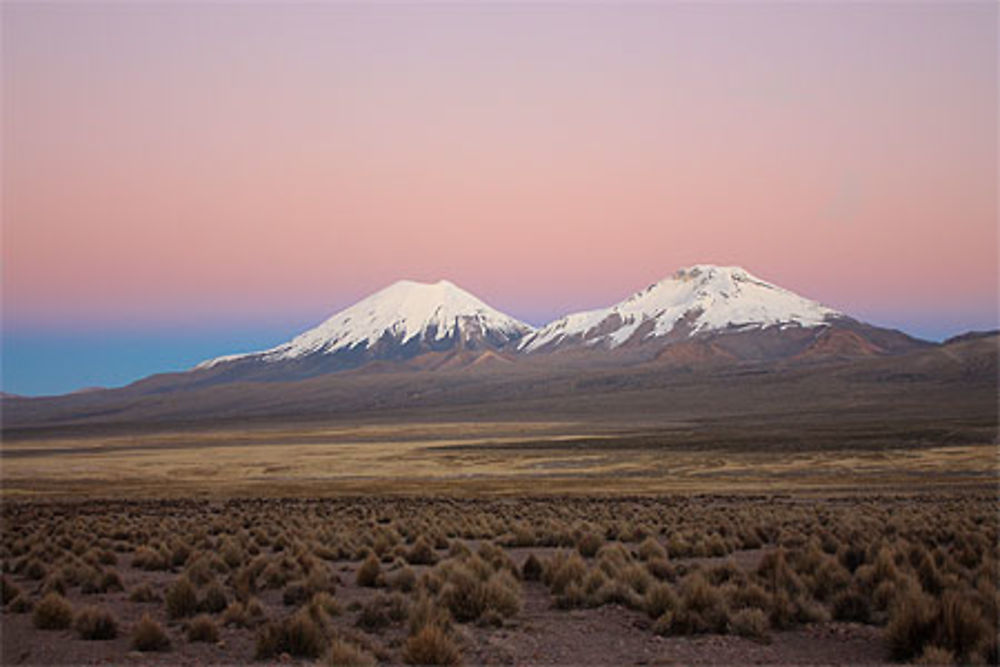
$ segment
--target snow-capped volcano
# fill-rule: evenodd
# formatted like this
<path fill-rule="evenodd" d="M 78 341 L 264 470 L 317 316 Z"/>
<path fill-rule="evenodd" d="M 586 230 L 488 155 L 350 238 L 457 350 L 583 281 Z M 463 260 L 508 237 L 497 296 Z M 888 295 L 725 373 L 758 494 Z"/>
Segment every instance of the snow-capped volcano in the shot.
<path fill-rule="evenodd" d="M 810 328 L 825 326 L 833 319 L 846 317 L 841 313 L 755 277 L 742 268 L 707 265 L 698 265 L 683 269 L 610 307 L 568 315 L 549 324 L 523 339 L 519 344 L 520 351 L 530 352 L 572 346 L 613 348 L 667 337 L 676 339 L 714 331 L 760 329 L 776 326 L 788 326 Z"/>
<path fill-rule="evenodd" d="M 534 328 L 489 306 L 468 292 L 445 280 L 431 284 L 401 280 L 337 313 L 316 327 L 303 333 L 286 343 L 260 352 L 220 357 L 199 364 L 196 369 L 205 369 L 241 361 L 272 362 L 293 361 L 319 355 L 339 358 L 350 365 L 373 359 L 404 359 L 423 352 L 456 349 L 501 349 L 519 340 Z"/>

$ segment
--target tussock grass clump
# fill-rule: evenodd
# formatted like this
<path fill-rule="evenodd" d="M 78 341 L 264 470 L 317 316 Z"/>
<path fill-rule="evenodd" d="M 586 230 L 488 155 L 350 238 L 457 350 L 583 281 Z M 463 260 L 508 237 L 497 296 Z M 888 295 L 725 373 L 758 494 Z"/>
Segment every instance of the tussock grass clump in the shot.
<path fill-rule="evenodd" d="M 269 659 L 284 653 L 297 657 L 316 659 L 321 655 L 325 647 L 325 640 L 322 628 L 307 612 L 298 612 L 294 616 L 275 622 L 270 622 L 263 626 L 256 639 L 255 653 L 256 659 Z"/>
<path fill-rule="evenodd" d="M 595 556 L 601 547 L 606 543 L 603 537 L 592 532 L 589 532 L 582 535 L 577 542 L 576 547 L 580 554 L 587 558 L 591 558 Z"/>
<path fill-rule="evenodd" d="M 219 630 L 214 620 L 208 614 L 200 614 L 193 619 L 187 626 L 187 635 L 188 641 L 195 642 L 205 642 L 214 643 L 219 640 Z"/>
<path fill-rule="evenodd" d="M 217 582 L 212 582 L 205 590 L 201 600 L 198 605 L 199 610 L 205 612 L 212 614 L 218 614 L 225 610 L 228 605 L 228 599 L 224 587 Z"/>
<path fill-rule="evenodd" d="M 724 633 L 728 630 L 729 619 L 725 600 L 719 589 L 710 584 L 700 572 L 696 571 L 687 577 L 682 584 L 679 610 L 672 615 L 671 628 L 674 634 Z"/>
<path fill-rule="evenodd" d="M 768 633 L 769 627 L 768 617 L 763 610 L 754 608 L 744 608 L 733 614 L 731 619 L 732 631 L 736 634 L 744 637 L 761 641 L 766 641 L 770 639 Z"/>
<path fill-rule="evenodd" d="M 408 593 L 413 591 L 417 584 L 417 577 L 415 571 L 407 565 L 403 565 L 397 569 L 386 574 L 385 577 L 385 584 L 391 590 Z"/>
<path fill-rule="evenodd" d="M 577 553 L 556 552 L 545 564 L 542 580 L 550 588 L 551 592 L 557 595 L 562 594 L 570 584 L 583 582 L 582 581 L 587 572 L 587 565 Z"/>
<path fill-rule="evenodd" d="M 674 581 L 676 578 L 676 570 L 672 564 L 665 558 L 654 557 L 646 560 L 646 569 L 653 577 L 660 581 Z"/>
<path fill-rule="evenodd" d="M 457 563 L 446 571 L 447 582 L 441 590 L 440 599 L 449 610 L 456 620 L 463 622 L 476 621 L 482 619 L 487 620 L 495 624 L 502 623 L 502 619 L 517 614 L 521 606 L 521 595 L 520 584 L 507 569 L 491 572 L 489 566 L 475 559 L 471 559 L 465 563 Z"/>
<path fill-rule="evenodd" d="M 649 561 L 655 559 L 667 559 L 667 551 L 653 536 L 645 538 L 638 548 L 638 556 L 643 561 Z"/>
<path fill-rule="evenodd" d="M 438 559 L 433 546 L 429 540 L 424 536 L 420 536 L 406 553 L 405 559 L 408 563 L 418 565 L 434 565 Z"/>
<path fill-rule="evenodd" d="M 377 663 L 375 657 L 354 643 L 340 638 L 334 638 L 331 642 L 323 660 L 324 664 L 333 667 L 374 667 Z"/>
<path fill-rule="evenodd" d="M 197 593 L 193 583 L 185 576 L 181 576 L 166 590 L 165 600 L 168 616 L 172 619 L 189 617 L 195 614 L 199 608 Z"/>
<path fill-rule="evenodd" d="M 132 648 L 141 652 L 164 651 L 170 649 L 170 642 L 169 638 L 161 625 L 150 617 L 148 614 L 144 614 L 140 620 L 133 628 L 131 642 Z"/>
<path fill-rule="evenodd" d="M 116 619 L 110 611 L 94 606 L 89 606 L 80 611 L 77 615 L 74 622 L 74 628 L 82 639 L 89 640 L 107 640 L 114 639 L 118 634 L 118 627 Z"/>
<path fill-rule="evenodd" d="M 408 612 L 408 604 L 405 597 L 396 593 L 391 595 L 378 594 L 362 607 L 357 623 L 359 627 L 369 631 L 378 631 L 394 623 L 401 622 L 407 618 Z"/>
<path fill-rule="evenodd" d="M 857 622 L 866 624 L 871 621 L 872 613 L 869 598 L 856 588 L 852 587 L 842 591 L 833 598 L 833 618 L 839 621 Z"/>
<path fill-rule="evenodd" d="M 451 615 L 448 609 L 436 603 L 434 599 L 422 593 L 410 607 L 408 619 L 408 628 L 410 636 L 416 634 L 427 625 L 435 625 L 447 630 L 451 625 Z"/>
<path fill-rule="evenodd" d="M 937 646 L 926 645 L 919 657 L 913 661 L 913 664 L 936 666 L 948 666 L 956 664 L 955 656 L 951 651 Z"/>
<path fill-rule="evenodd" d="M 222 615 L 221 620 L 223 626 L 230 627 L 247 628 L 251 627 L 251 622 L 245 606 L 242 602 L 234 601 L 227 606 Z"/>
<path fill-rule="evenodd" d="M 894 606 L 885 633 L 893 658 L 900 660 L 908 660 L 920 654 L 924 646 L 933 640 L 938 620 L 939 611 L 936 601 L 922 592 L 909 591 L 907 595 L 899 597 Z"/>
<path fill-rule="evenodd" d="M 405 663 L 415 665 L 457 665 L 461 659 L 461 653 L 458 647 L 445 630 L 438 626 L 432 624 L 425 626 L 418 632 L 407 639 L 403 648 L 402 656 Z"/>
<path fill-rule="evenodd" d="M 659 583 L 651 586 L 647 592 L 643 604 L 644 609 L 651 618 L 657 619 L 668 613 L 676 612 L 679 607 L 680 601 L 670 585 Z"/>
<path fill-rule="evenodd" d="M 374 553 L 370 553 L 358 568 L 356 575 L 356 581 L 358 585 L 366 587 L 377 587 L 381 582 L 381 568 L 379 560 Z"/>
<path fill-rule="evenodd" d="M 140 603 L 147 603 L 160 602 L 161 598 L 153 589 L 149 584 L 142 584 L 133 588 L 130 593 L 128 598 L 131 602 Z"/>
<path fill-rule="evenodd" d="M 534 554 L 530 554 L 524 563 L 521 569 L 521 576 L 526 581 L 538 581 L 542 578 L 544 569 L 542 564 Z"/>
<path fill-rule="evenodd" d="M 162 553 L 145 546 L 140 546 L 134 552 L 131 563 L 134 568 L 150 571 L 160 571 L 169 569 L 170 565 L 166 556 Z"/>
<path fill-rule="evenodd" d="M 73 621 L 73 607 L 62 595 L 53 592 L 47 594 L 34 608 L 33 623 L 36 628 L 46 630 L 57 630 L 69 628 Z"/>
<path fill-rule="evenodd" d="M 324 592 L 320 592 L 313 595 L 308 604 L 307 609 L 311 616 L 315 619 L 325 624 L 332 617 L 340 616 L 343 612 L 341 605 L 330 593 Z"/>

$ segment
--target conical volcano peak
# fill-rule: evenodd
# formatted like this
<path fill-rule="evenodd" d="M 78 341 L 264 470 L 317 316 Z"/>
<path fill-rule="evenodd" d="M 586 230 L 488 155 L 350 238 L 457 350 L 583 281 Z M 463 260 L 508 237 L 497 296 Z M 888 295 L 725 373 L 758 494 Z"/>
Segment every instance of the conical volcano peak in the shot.
<path fill-rule="evenodd" d="M 741 267 L 700 264 L 677 270 L 668 277 L 610 307 L 569 315 L 538 330 L 520 343 L 521 350 L 532 351 L 567 345 L 618 347 L 628 342 L 637 343 L 678 334 L 681 325 L 688 335 L 728 329 L 763 328 L 778 325 L 809 327 L 824 326 L 830 318 L 841 316 L 838 312 L 758 278 Z"/>
<path fill-rule="evenodd" d="M 263 352 L 223 357 L 203 363 L 198 367 L 205 368 L 224 362 L 251 358 L 263 361 L 275 361 L 295 359 L 317 354 L 331 355 L 348 352 L 359 359 L 404 357 L 429 349 L 441 350 L 456 347 L 500 348 L 532 331 L 532 327 L 491 307 L 470 293 L 447 280 L 425 283 L 409 280 L 400 280 L 335 314 L 316 327 L 299 335 L 289 342 Z"/>

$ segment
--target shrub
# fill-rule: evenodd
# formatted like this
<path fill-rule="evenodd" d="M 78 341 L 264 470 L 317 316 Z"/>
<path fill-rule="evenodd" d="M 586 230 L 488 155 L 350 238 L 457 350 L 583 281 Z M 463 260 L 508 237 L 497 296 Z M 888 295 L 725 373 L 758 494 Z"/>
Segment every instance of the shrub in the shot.
<path fill-rule="evenodd" d="M 871 611 L 869 599 L 853 586 L 836 595 L 833 600 L 833 617 L 839 621 L 848 621 L 868 624 L 871 619 Z"/>
<path fill-rule="evenodd" d="M 50 630 L 66 629 L 71 626 L 73 619 L 73 610 L 71 604 L 62 596 L 57 593 L 49 593 L 34 607 L 33 623 L 36 628 Z"/>
<path fill-rule="evenodd" d="M 165 601 L 169 618 L 183 618 L 195 614 L 198 610 L 198 603 L 197 594 L 194 586 L 186 576 L 181 576 L 166 590 Z"/>
<path fill-rule="evenodd" d="M 374 587 L 378 586 L 381 573 L 381 567 L 378 558 L 373 554 L 369 554 L 368 556 L 358 568 L 356 576 L 356 581 L 358 585 L 366 587 Z"/>
<path fill-rule="evenodd" d="M 340 616 L 342 613 L 342 608 L 336 599 L 329 592 L 320 592 L 313 595 L 308 604 L 308 610 L 315 620 L 326 620 L 330 617 Z"/>
<path fill-rule="evenodd" d="M 572 583 L 578 583 L 582 581 L 587 571 L 586 564 L 575 551 L 567 555 L 563 552 L 559 552 L 547 561 L 544 569 L 543 580 L 554 594 L 561 594 Z"/>
<path fill-rule="evenodd" d="M 99 587 L 100 592 L 119 591 L 124 591 L 124 586 L 118 573 L 114 571 L 108 571 L 101 576 Z"/>
<path fill-rule="evenodd" d="M 885 633 L 893 658 L 900 660 L 908 660 L 920 654 L 923 648 L 933 637 L 938 618 L 937 604 L 933 598 L 911 590 L 905 595 L 900 597 L 893 606 Z"/>
<path fill-rule="evenodd" d="M 283 604 L 287 606 L 298 606 L 302 604 L 311 597 L 305 584 L 299 580 L 288 585 L 284 590 L 282 596 Z"/>
<path fill-rule="evenodd" d="M 425 626 L 417 633 L 409 637 L 404 645 L 402 655 L 404 662 L 408 664 L 419 665 L 455 665 L 459 663 L 461 655 L 457 646 L 441 627 L 432 624 Z"/>
<path fill-rule="evenodd" d="M 213 582 L 207 588 L 201 601 L 198 606 L 200 610 L 208 613 L 215 614 L 219 613 L 225 610 L 228 605 L 227 597 L 224 588 L 217 582 Z"/>
<path fill-rule="evenodd" d="M 667 612 L 672 612 L 676 611 L 679 605 L 679 600 L 671 587 L 667 584 L 659 583 L 651 586 L 647 592 L 644 601 L 643 606 L 650 618 L 657 619 Z"/>
<path fill-rule="evenodd" d="M 85 608 L 78 613 L 74 623 L 74 627 L 81 638 L 87 640 L 109 640 L 117 637 L 118 631 L 117 623 L 114 616 L 110 611 L 93 606 Z"/>
<path fill-rule="evenodd" d="M 451 570 L 448 574 L 447 582 L 441 590 L 440 599 L 458 621 L 464 622 L 477 620 L 485 610 L 485 604 L 482 583 L 474 573 L 462 564 Z"/>
<path fill-rule="evenodd" d="M 330 644 L 324 660 L 327 665 L 338 667 L 371 667 L 377 664 L 375 659 L 372 655 L 355 644 L 336 637 Z"/>
<path fill-rule="evenodd" d="M 427 625 L 436 625 L 444 629 L 449 629 L 452 617 L 447 609 L 439 605 L 430 597 L 422 593 L 410 607 L 408 622 L 409 635 L 415 635 Z"/>
<path fill-rule="evenodd" d="M 141 603 L 158 602 L 160 601 L 160 597 L 152 588 L 149 584 L 142 584 L 132 589 L 128 598 L 132 602 Z"/>
<path fill-rule="evenodd" d="M 166 651 L 170 646 L 170 641 L 164 630 L 160 624 L 152 619 L 148 614 L 144 614 L 138 623 L 134 626 L 132 634 L 132 647 L 136 650 L 144 652 L 153 651 Z"/>
<path fill-rule="evenodd" d="M 759 640 L 766 640 L 768 637 L 768 629 L 769 627 L 767 615 L 761 609 L 751 608 L 745 608 L 733 615 L 731 619 L 732 630 L 738 635 L 749 638 Z"/>
<path fill-rule="evenodd" d="M 586 533 L 577 541 L 577 548 L 580 554 L 585 557 L 590 558 L 594 557 L 605 542 L 604 538 L 594 533 Z"/>
<path fill-rule="evenodd" d="M 719 590 L 710 584 L 697 570 L 685 579 L 682 586 L 681 603 L 681 610 L 674 615 L 672 628 L 682 634 L 691 634 L 709 632 L 725 632 L 728 624 L 728 615 L 724 599 Z"/>
<path fill-rule="evenodd" d="M 978 608 L 966 598 L 953 590 L 945 591 L 940 601 L 940 612 L 937 626 L 938 634 L 936 643 L 943 648 L 949 649 L 963 662 L 967 660 L 976 647 L 986 640 L 990 631 Z"/>
<path fill-rule="evenodd" d="M 913 661 L 913 664 L 939 666 L 956 664 L 955 656 L 951 651 L 937 646 L 927 645 L 917 659 Z"/>
<path fill-rule="evenodd" d="M 542 564 L 534 554 L 530 554 L 523 565 L 521 569 L 522 578 L 526 581 L 538 581 L 542 578 L 543 570 Z"/>
<path fill-rule="evenodd" d="M 294 657 L 318 658 L 324 649 L 324 640 L 322 628 L 318 624 L 308 613 L 300 612 L 289 618 L 266 624 L 257 635 L 255 655 L 257 659 L 269 659 L 285 652 Z"/>
<path fill-rule="evenodd" d="M 406 554 L 405 558 L 410 564 L 433 565 L 438 561 L 433 546 L 426 537 L 420 536 L 411 548 Z"/>
<path fill-rule="evenodd" d="M 667 559 L 667 554 L 666 550 L 654 537 L 650 536 L 645 539 L 638 547 L 638 553 L 640 560 L 647 561 L 654 559 Z"/>
<path fill-rule="evenodd" d="M 492 574 L 485 582 L 468 567 L 459 564 L 448 573 L 448 581 L 441 592 L 441 601 L 450 611 L 457 621 L 475 621 L 487 615 L 491 615 L 493 621 L 514 615 L 520 610 L 521 602 L 520 583 L 506 570 L 501 570 Z"/>
<path fill-rule="evenodd" d="M 407 618 L 407 606 L 405 598 L 399 594 L 388 596 L 379 594 L 363 606 L 357 622 L 358 626 L 370 631 L 378 631 L 388 626 L 394 622 L 399 622 Z"/>
<path fill-rule="evenodd" d="M 486 610 L 494 611 L 502 617 L 509 617 L 518 613 L 521 608 L 521 587 L 517 579 L 506 570 L 500 570 L 491 576 L 486 582 L 484 592 Z"/>
<path fill-rule="evenodd" d="M 646 561 L 646 569 L 652 576 L 661 581 L 673 581 L 676 577 L 676 572 L 672 564 L 665 558 L 654 557 Z"/>
<path fill-rule="evenodd" d="M 415 588 L 417 580 L 414 570 L 407 565 L 393 572 L 386 576 L 386 584 L 389 589 L 405 592 L 410 592 Z"/>
<path fill-rule="evenodd" d="M 169 564 L 166 557 L 161 553 L 145 546 L 141 546 L 136 549 L 132 558 L 132 567 L 149 571 L 169 569 Z"/>
<path fill-rule="evenodd" d="M 244 604 L 235 600 L 227 606 L 222 615 L 221 623 L 225 626 L 229 626 L 242 628 L 246 628 L 250 627 L 250 620 Z"/>
<path fill-rule="evenodd" d="M 201 614 L 193 619 L 187 627 L 187 637 L 190 642 L 208 642 L 213 643 L 219 641 L 219 631 L 217 626 L 213 619 L 207 614 Z"/>

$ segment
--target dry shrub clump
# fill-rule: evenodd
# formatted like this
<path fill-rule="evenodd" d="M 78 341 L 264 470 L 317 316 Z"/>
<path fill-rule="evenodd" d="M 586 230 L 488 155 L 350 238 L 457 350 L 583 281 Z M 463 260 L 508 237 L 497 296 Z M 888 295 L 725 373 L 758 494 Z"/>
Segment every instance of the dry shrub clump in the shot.
<path fill-rule="evenodd" d="M 73 607 L 62 595 L 53 592 L 46 595 L 34 608 L 33 623 L 36 628 L 47 630 L 57 630 L 69 628 L 73 621 Z"/>
<path fill-rule="evenodd" d="M 996 661 L 996 626 L 990 626 L 979 608 L 971 601 L 952 591 L 947 591 L 939 601 L 922 592 L 911 590 L 895 601 L 886 630 L 886 637 L 894 659 L 909 660 L 922 655 L 930 646 L 948 652 L 963 662 L 968 662 L 974 656 L 982 660 Z"/>
<path fill-rule="evenodd" d="M 116 619 L 110 611 L 93 606 L 85 608 L 78 613 L 74 622 L 74 628 L 82 639 L 89 640 L 107 640 L 114 639 L 118 634 L 118 627 Z"/>
<path fill-rule="evenodd" d="M 165 600 L 168 616 L 173 619 L 193 616 L 199 609 L 197 592 L 191 581 L 185 576 L 181 576 L 166 591 Z"/>
<path fill-rule="evenodd" d="M 200 614 L 193 619 L 188 625 L 187 630 L 187 637 L 190 642 L 208 642 L 213 643 L 219 641 L 219 630 L 214 620 L 209 616 L 205 614 Z"/>
<path fill-rule="evenodd" d="M 765 503 L 725 497 L 510 499 L 414 499 L 410 498 L 235 500 L 222 503 L 195 501 L 97 501 L 68 511 L 59 503 L 6 503 L 1 509 L 5 529 L 0 540 L 0 596 L 6 613 L 35 612 L 39 627 L 74 625 L 67 597 L 113 593 L 129 582 L 126 618 L 153 602 L 164 602 L 167 616 L 186 632 L 206 621 L 195 614 L 217 615 L 213 622 L 245 635 L 258 634 L 261 654 L 273 657 L 292 652 L 329 661 L 357 662 L 410 660 L 450 662 L 462 623 L 502 624 L 522 606 L 522 583 L 539 592 L 543 584 L 553 607 L 567 609 L 621 604 L 654 619 L 652 631 L 669 634 L 732 633 L 765 642 L 771 631 L 831 619 L 883 626 L 886 645 L 897 659 L 930 662 L 996 663 L 1000 578 L 995 496 L 956 495 L 837 497 L 818 502 L 770 497 Z M 347 596 L 346 611 L 332 594 L 342 582 L 386 591 Z M 511 547 L 560 548 L 551 556 L 528 555 L 516 565 Z M 76 619 L 97 619 L 96 612 L 85 608 Z"/>
<path fill-rule="evenodd" d="M 140 620 L 133 628 L 131 644 L 134 649 L 142 652 L 161 651 L 169 650 L 170 642 L 169 638 L 161 625 L 150 617 L 148 614 L 144 614 Z"/>
<path fill-rule="evenodd" d="M 378 559 L 374 553 L 370 553 L 358 568 L 356 575 L 356 581 L 358 585 L 366 587 L 376 587 L 380 584 L 382 579 L 381 572 L 381 567 Z"/>
<path fill-rule="evenodd" d="M 321 655 L 325 647 L 325 640 L 322 627 L 306 612 L 302 611 L 289 618 L 265 624 L 257 636 L 255 653 L 256 659 L 268 659 L 286 653 L 294 657 L 317 659 Z"/>
<path fill-rule="evenodd" d="M 457 665 L 461 659 L 461 653 L 458 647 L 445 630 L 437 625 L 430 624 L 425 626 L 407 639 L 404 645 L 402 656 L 405 663 L 416 665 Z"/>
<path fill-rule="evenodd" d="M 767 615 L 760 609 L 748 608 L 744 608 L 734 614 L 731 619 L 732 629 L 735 634 L 748 638 L 760 641 L 768 641 L 769 637 L 769 624 Z"/>
<path fill-rule="evenodd" d="M 374 656 L 356 644 L 341 638 L 333 638 L 324 657 L 324 663 L 332 667 L 374 667 L 377 662 Z"/>
<path fill-rule="evenodd" d="M 447 567 L 443 568 L 441 572 L 445 582 L 440 593 L 441 602 L 451 613 L 455 619 L 461 622 L 482 621 L 497 625 L 502 624 L 503 620 L 518 613 L 521 607 L 521 591 L 520 582 L 506 569 L 496 570 L 476 555 L 463 561 L 455 562 L 446 562 Z"/>

